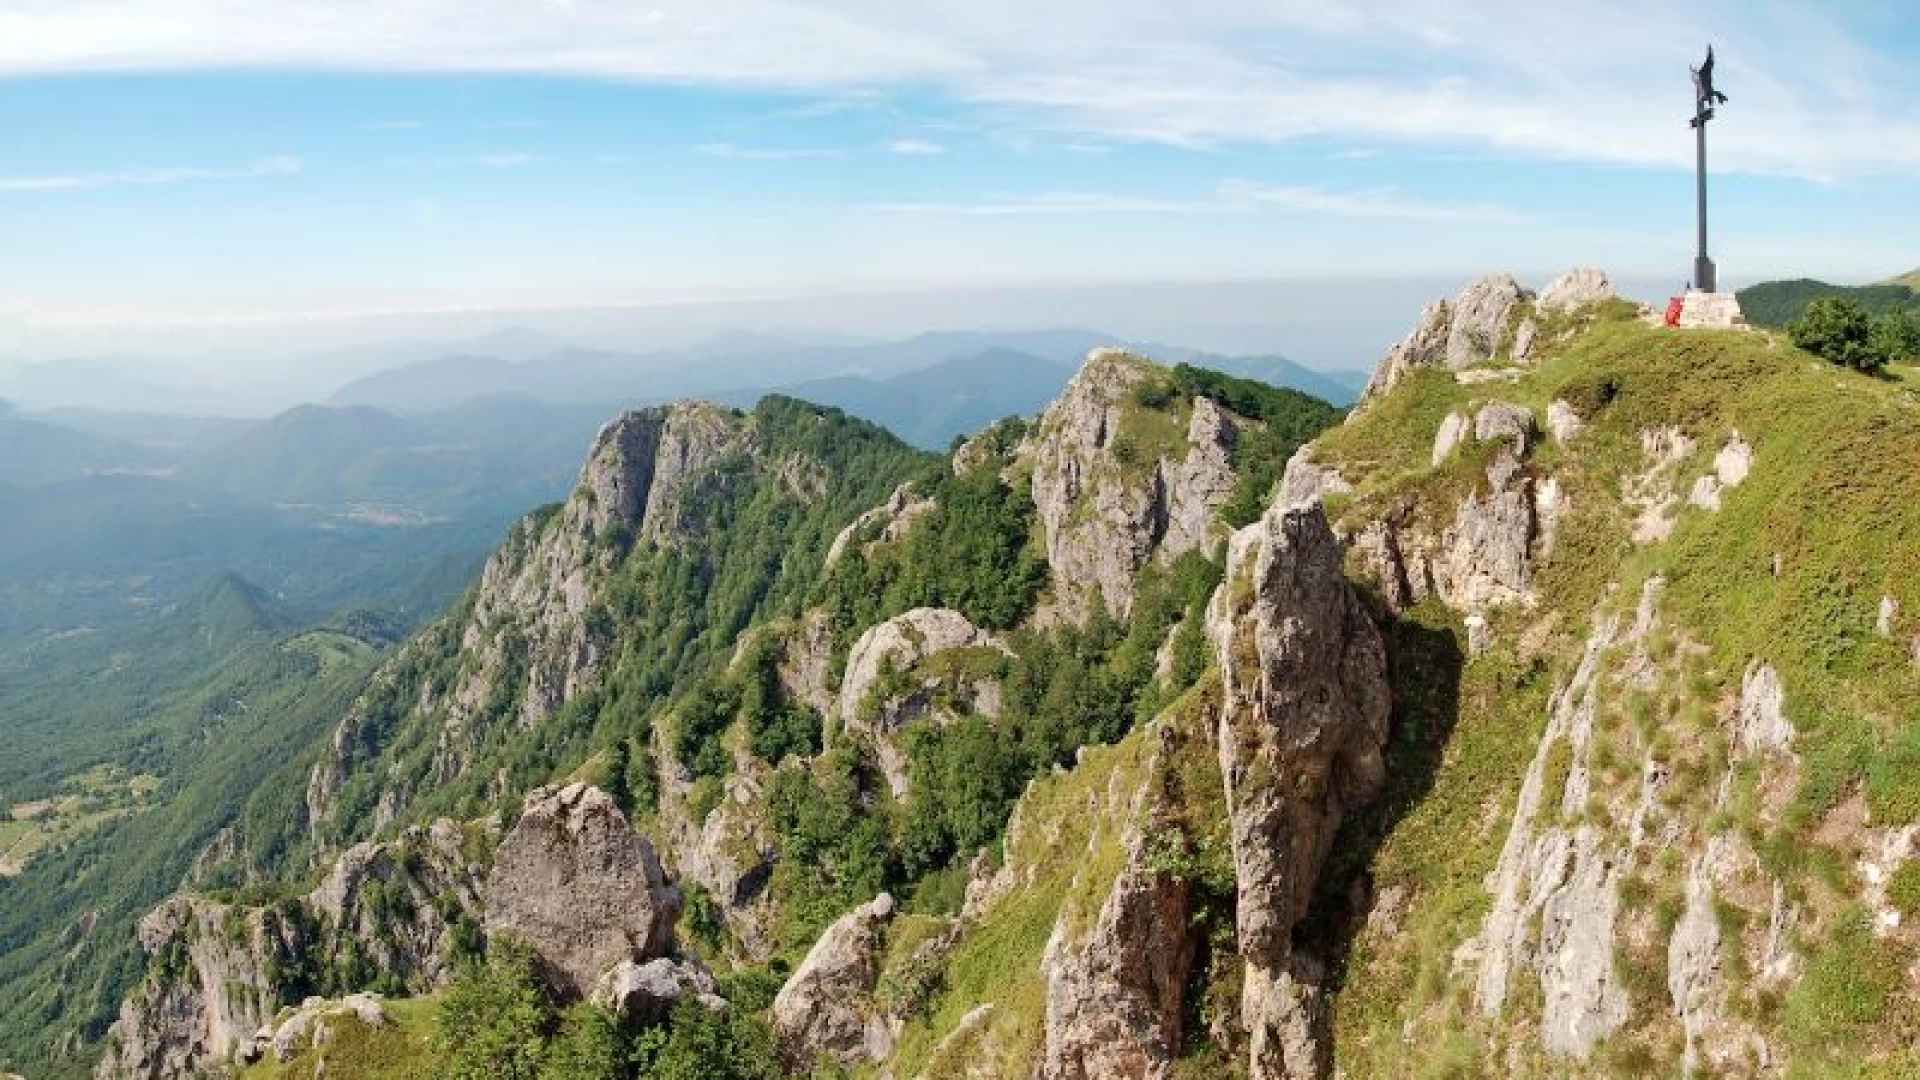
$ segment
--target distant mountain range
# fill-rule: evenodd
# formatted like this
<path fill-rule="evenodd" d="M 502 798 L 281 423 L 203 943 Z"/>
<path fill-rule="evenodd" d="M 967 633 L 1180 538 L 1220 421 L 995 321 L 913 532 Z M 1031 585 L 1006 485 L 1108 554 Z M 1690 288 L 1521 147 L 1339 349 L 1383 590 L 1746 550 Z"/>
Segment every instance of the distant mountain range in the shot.
<path fill-rule="evenodd" d="M 1058 393 L 1091 348 L 1120 341 L 1098 330 L 1065 329 L 1048 331 L 927 333 L 895 342 L 800 344 L 753 336 L 731 336 L 687 352 L 628 354 L 563 347 L 538 355 L 531 348 L 538 335 L 520 334 L 512 338 L 517 356 L 448 355 L 406 364 L 346 384 L 328 400 L 337 406 L 369 406 L 400 414 L 444 410 L 465 397 L 514 394 L 554 404 L 659 402 L 692 395 L 744 406 L 770 390 L 837 407 L 886 426 L 917 445 L 934 449 L 1003 415 L 1035 413 Z M 1297 389 L 1343 406 L 1354 400 L 1359 386 L 1278 357 L 1225 357 L 1177 347 L 1133 342 L 1134 347 L 1169 362 L 1187 361 Z"/>
<path fill-rule="evenodd" d="M 65 477 L 94 473 L 151 471 L 169 466 L 172 456 L 152 447 L 94 432 L 84 431 L 20 412 L 4 402 L 0 402 L 0 481 L 29 485 Z"/>

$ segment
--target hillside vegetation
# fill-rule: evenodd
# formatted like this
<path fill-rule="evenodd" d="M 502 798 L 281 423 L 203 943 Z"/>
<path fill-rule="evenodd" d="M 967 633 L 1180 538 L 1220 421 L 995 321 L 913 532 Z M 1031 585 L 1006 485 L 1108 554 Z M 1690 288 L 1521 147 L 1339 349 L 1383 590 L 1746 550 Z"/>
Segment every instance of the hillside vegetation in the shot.
<path fill-rule="evenodd" d="M 1802 316 L 1813 300 L 1828 297 L 1852 299 L 1872 314 L 1881 315 L 1899 311 L 1920 310 L 1920 279 L 1912 274 L 1880 284 L 1857 286 L 1841 286 L 1810 279 L 1769 282 L 1753 285 L 1736 293 L 1742 312 L 1750 324 L 1773 329 L 1782 329 Z"/>
<path fill-rule="evenodd" d="M 1233 376 L 1098 350 L 1045 414 L 998 423 L 939 459 L 833 410 L 771 397 L 748 413 L 692 403 L 625 414 L 600 435 L 570 499 L 518 524 L 462 604 L 372 669 L 347 643 L 279 644 L 357 683 L 327 735 L 307 710 L 250 799 L 170 827 L 231 826 L 147 919 L 137 954 L 125 932 L 86 935 L 74 984 L 45 936 L 87 893 L 71 874 L 21 877 L 50 896 L 21 927 L 33 961 L 8 971 L 30 1000 L 3 1019 L 8 1058 L 56 1076 L 87 1067 L 59 1030 L 103 1051 L 102 1078 L 248 1067 L 252 1076 L 764 1080 L 775 1076 L 992 1078 L 1898 1076 L 1919 1069 L 1920 559 L 1905 540 L 1920 527 L 1920 400 L 1906 383 L 1829 363 L 1768 330 L 1680 331 L 1651 324 L 1586 270 L 1533 294 L 1501 275 L 1427 309 L 1351 414 Z M 100 995 L 70 1002 L 70 986 L 127 987 L 115 1021 Z M 167 802 L 100 831 L 161 821 Z"/>

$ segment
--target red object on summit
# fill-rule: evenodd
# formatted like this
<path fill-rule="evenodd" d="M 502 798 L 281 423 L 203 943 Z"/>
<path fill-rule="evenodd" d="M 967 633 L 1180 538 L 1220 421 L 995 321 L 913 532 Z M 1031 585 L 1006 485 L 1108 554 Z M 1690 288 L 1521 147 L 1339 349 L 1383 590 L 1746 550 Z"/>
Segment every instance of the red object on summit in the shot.
<path fill-rule="evenodd" d="M 1664 317 L 1664 325 L 1668 327 L 1675 327 L 1679 325 L 1684 307 L 1684 297 L 1675 297 L 1670 299 Z"/>

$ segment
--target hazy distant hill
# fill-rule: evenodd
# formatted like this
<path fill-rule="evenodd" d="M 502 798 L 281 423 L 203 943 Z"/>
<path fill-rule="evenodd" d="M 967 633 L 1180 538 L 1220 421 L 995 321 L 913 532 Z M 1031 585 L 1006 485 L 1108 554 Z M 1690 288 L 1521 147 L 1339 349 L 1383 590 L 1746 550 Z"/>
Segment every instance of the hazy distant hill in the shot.
<path fill-rule="evenodd" d="M 1917 293 L 1920 293 L 1920 268 L 1892 279 L 1889 283 L 1906 285 Z"/>
<path fill-rule="evenodd" d="M 1872 312 L 1881 313 L 1905 309 L 1920 308 L 1920 295 L 1908 283 L 1914 274 L 1888 283 L 1863 286 L 1841 286 L 1810 279 L 1800 279 L 1760 283 L 1739 291 L 1737 295 L 1744 315 L 1752 324 L 1776 328 L 1783 327 L 1797 318 L 1814 299 L 1831 296 L 1842 296 L 1856 301 Z"/>
<path fill-rule="evenodd" d="M 576 471 L 579 454 L 601 424 L 620 408 L 614 404 L 552 405 L 523 396 L 478 398 L 444 411 L 404 417 L 370 407 L 300 406 L 267 421 L 187 464 L 181 477 L 222 493 L 270 503 L 381 507 L 420 515 L 516 514 L 564 494 Z"/>
<path fill-rule="evenodd" d="M 80 477 L 27 488 L 0 487 L 0 652 L 16 642 L 69 631 L 145 620 L 184 597 L 210 575 L 232 571 L 272 593 L 282 603 L 313 614 L 364 604 L 420 616 L 445 604 L 520 507 L 443 522 L 401 527 L 354 519 L 341 512 L 276 509 L 258 502 L 219 495 L 167 478 L 113 475 Z"/>
<path fill-rule="evenodd" d="M 885 427 L 917 447 L 945 449 L 954 437 L 971 434 L 1002 417 L 1034 414 L 1062 391 L 1084 356 L 1084 351 L 1064 359 L 1006 348 L 992 348 L 975 354 L 956 357 L 924 368 L 888 377 L 844 376 L 785 385 L 775 391 L 801 399 L 834 406 Z M 1156 353 L 1171 362 L 1187 362 L 1305 392 L 1343 406 L 1355 399 L 1354 388 L 1278 357 L 1221 357 L 1187 350 L 1161 349 Z M 741 390 L 717 396 L 729 404 L 749 405 L 761 392 Z"/>
<path fill-rule="evenodd" d="M 31 418 L 67 428 L 166 451 L 189 453 L 205 450 L 235 438 L 260 422 L 258 418 L 218 417 L 71 407 L 30 411 Z"/>
<path fill-rule="evenodd" d="M 115 471 L 144 471 L 164 468 L 172 464 L 176 455 L 106 435 L 80 431 L 19 412 L 7 402 L 0 402 L 0 480 L 27 485 L 91 473 Z"/>

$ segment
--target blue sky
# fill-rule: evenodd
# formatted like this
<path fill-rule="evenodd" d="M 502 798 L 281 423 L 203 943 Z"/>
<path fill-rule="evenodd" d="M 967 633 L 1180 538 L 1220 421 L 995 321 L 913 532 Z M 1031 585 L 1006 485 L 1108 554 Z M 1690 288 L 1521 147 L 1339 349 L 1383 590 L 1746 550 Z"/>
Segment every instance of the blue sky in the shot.
<path fill-rule="evenodd" d="M 1865 281 L 1920 265 L 1920 25 L 1908 2 L 1674 4 L 1436 0 L 1358 5 L 1228 0 L 1184 6 L 1129 0 L 946 4 L 532 0 L 294 3 L 277 0 L 8 0 L 0 16 L 0 294 L 0 315 L 37 320 L 140 319 L 618 303 L 905 287 L 1546 272 L 1578 263 L 1678 281 L 1689 266 L 1692 204 L 1687 66 L 1711 37 L 1729 104 L 1714 125 L 1716 255 L 1732 283 L 1794 273 Z"/>

